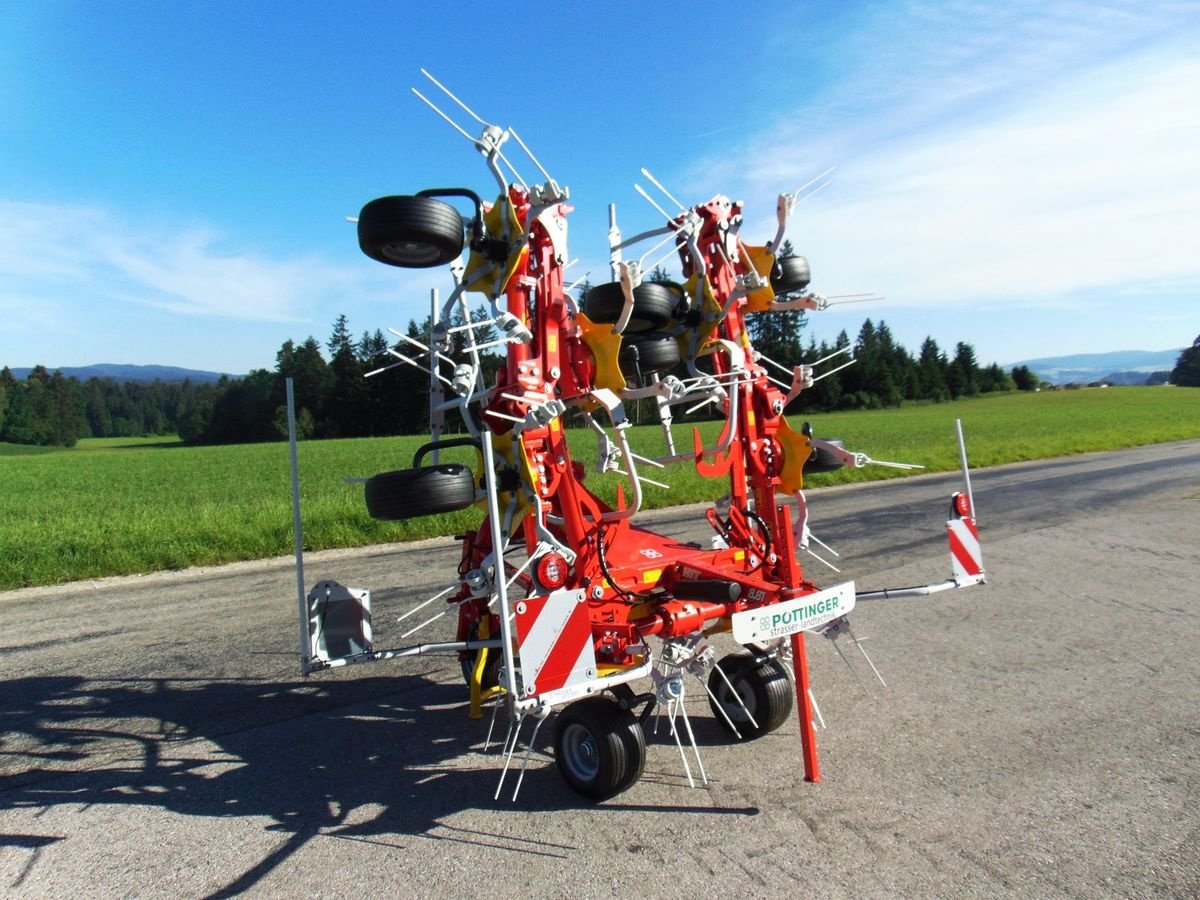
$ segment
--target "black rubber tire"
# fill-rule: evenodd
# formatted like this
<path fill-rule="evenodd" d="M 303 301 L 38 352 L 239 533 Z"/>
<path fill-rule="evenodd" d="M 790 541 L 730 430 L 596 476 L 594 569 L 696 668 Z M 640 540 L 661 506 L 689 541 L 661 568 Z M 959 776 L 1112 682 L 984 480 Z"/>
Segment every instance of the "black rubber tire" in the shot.
<path fill-rule="evenodd" d="M 461 254 L 464 243 L 464 226 L 462 217 L 454 207 L 436 198 L 413 196 L 388 196 L 372 200 L 363 207 L 358 218 L 358 238 L 361 250 L 368 256 L 382 263 L 405 268 L 427 268 L 450 262 Z"/>
<path fill-rule="evenodd" d="M 806 257 L 800 256 L 778 258 L 773 266 L 770 280 L 773 291 L 778 295 L 801 291 L 807 288 L 811 280 L 811 272 L 809 263 Z"/>
<path fill-rule="evenodd" d="M 562 776 L 572 790 L 591 800 L 599 802 L 625 791 L 642 776 L 646 754 L 645 736 L 641 725 L 633 713 L 606 697 L 596 696 L 577 701 L 568 706 L 557 715 L 554 743 L 556 762 Z"/>
<path fill-rule="evenodd" d="M 633 289 L 634 304 L 632 313 L 624 333 L 633 334 L 660 328 L 671 320 L 683 294 L 671 290 L 671 286 L 656 282 L 644 282 Z M 584 299 L 584 312 L 591 321 L 601 323 L 616 323 L 624 307 L 624 295 L 619 284 L 614 282 L 595 286 L 589 290 Z"/>
<path fill-rule="evenodd" d="M 631 380 L 636 379 L 639 374 L 644 378 L 656 373 L 668 372 L 681 362 L 678 344 L 674 337 L 664 332 L 652 331 L 629 336 L 623 340 L 618 356 L 618 363 L 624 376 Z"/>
<path fill-rule="evenodd" d="M 729 731 L 729 725 L 725 717 L 732 721 L 742 741 L 754 740 L 779 728 L 788 718 L 794 707 L 794 689 L 784 666 L 772 658 L 756 664 L 754 656 L 736 652 L 725 657 L 716 664 L 727 678 L 745 706 L 745 711 L 731 693 L 729 686 L 714 667 L 708 680 L 710 706 L 717 721 Z M 747 715 L 747 710 L 754 721 L 753 725 Z"/>
<path fill-rule="evenodd" d="M 463 509 L 471 506 L 475 499 L 475 488 L 471 469 L 455 462 L 379 474 L 367 480 L 365 487 L 365 498 L 368 511 L 372 518 L 379 520 L 398 520 Z"/>
<path fill-rule="evenodd" d="M 499 675 L 504 665 L 503 648 L 487 648 L 487 658 L 481 680 L 481 690 L 486 691 L 500 684 Z M 460 663 L 464 681 L 469 685 L 479 654 L 482 650 L 465 651 L 464 656 Z M 471 629 L 468 639 L 472 640 L 476 639 L 478 632 L 478 624 Z"/>
<path fill-rule="evenodd" d="M 828 473 L 836 471 L 844 467 L 843 462 L 837 457 L 818 447 L 814 447 L 812 456 L 806 462 L 803 469 L 803 475 Z M 844 446 L 841 439 L 823 439 L 840 448 Z"/>

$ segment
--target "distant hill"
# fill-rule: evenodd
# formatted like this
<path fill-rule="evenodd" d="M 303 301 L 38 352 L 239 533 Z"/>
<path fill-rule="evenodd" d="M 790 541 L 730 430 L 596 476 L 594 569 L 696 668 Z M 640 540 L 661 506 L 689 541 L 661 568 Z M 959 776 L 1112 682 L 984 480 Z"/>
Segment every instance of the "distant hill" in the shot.
<path fill-rule="evenodd" d="M 1082 383 L 1101 381 L 1122 384 L 1142 383 L 1151 372 L 1173 369 L 1183 348 L 1164 351 L 1121 351 L 1093 354 L 1081 354 L 1025 360 L 1009 364 L 1006 368 L 1010 369 L 1016 366 L 1026 366 L 1043 380 L 1055 384 Z"/>
<path fill-rule="evenodd" d="M 188 369 L 170 366 L 151 365 L 97 364 L 83 367 L 61 367 L 57 369 L 47 367 L 51 372 L 58 371 L 67 377 L 74 377 L 83 382 L 92 377 L 113 379 L 118 382 L 141 382 L 148 383 L 157 380 L 167 383 L 178 383 L 189 379 L 194 383 L 214 383 L 222 377 L 222 373 Z M 28 375 L 31 368 L 12 368 L 12 373 L 15 379 L 24 380 Z"/>

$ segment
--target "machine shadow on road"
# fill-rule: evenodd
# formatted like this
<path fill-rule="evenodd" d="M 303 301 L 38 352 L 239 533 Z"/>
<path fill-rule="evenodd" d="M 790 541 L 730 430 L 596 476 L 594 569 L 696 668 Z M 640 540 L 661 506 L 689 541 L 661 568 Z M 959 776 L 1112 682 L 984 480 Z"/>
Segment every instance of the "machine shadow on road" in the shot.
<path fill-rule="evenodd" d="M 285 842 L 216 895 L 234 894 L 253 886 L 317 835 L 395 844 L 397 834 L 469 843 L 518 853 L 567 857 L 576 847 L 472 831 L 442 820 L 478 807 L 518 813 L 561 811 L 585 806 L 544 762 L 553 731 L 551 722 L 542 727 L 518 800 L 510 801 L 522 756 L 517 753 L 500 800 L 493 800 L 502 763 L 495 742 L 503 739 L 503 715 L 486 765 L 478 762 L 488 724 L 466 718 L 461 685 L 441 684 L 422 674 L 315 682 L 264 683 L 258 680 L 157 679 L 95 680 L 71 677 L 32 677 L 8 682 L 0 718 L 0 810 L 42 810 L 56 806 L 121 805 L 157 808 L 179 815 L 219 818 L 267 817 L 268 829 L 290 834 Z M 0 834 L 0 845 L 25 846 L 34 835 Z M 619 797 L 611 805 L 615 810 L 658 811 L 668 808 L 621 805 Z M 752 814 L 757 811 L 686 807 L 693 812 Z"/>

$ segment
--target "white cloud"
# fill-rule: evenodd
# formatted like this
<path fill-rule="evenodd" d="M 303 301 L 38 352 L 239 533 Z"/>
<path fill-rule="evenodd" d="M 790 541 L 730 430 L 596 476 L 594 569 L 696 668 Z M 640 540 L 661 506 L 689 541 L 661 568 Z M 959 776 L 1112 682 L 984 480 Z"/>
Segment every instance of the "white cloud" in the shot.
<path fill-rule="evenodd" d="M 327 305 L 329 299 L 349 293 L 376 293 L 379 288 L 367 286 L 369 268 L 352 269 L 312 257 L 272 258 L 259 253 L 220 250 L 220 236 L 200 228 L 169 233 L 132 227 L 102 209 L 0 200 L 0 310 L 25 309 L 32 320 L 37 307 L 116 302 L 154 307 L 185 316 L 261 322 L 305 321 L 313 310 Z"/>
<path fill-rule="evenodd" d="M 279 256 L 231 248 L 232 238 L 206 228 L 180 228 L 173 231 L 134 225 L 102 208 L 0 200 L 0 364 L 85 365 L 100 361 L 171 363 L 216 371 L 245 371 L 268 364 L 281 340 L 324 333 L 339 312 L 348 315 L 352 329 L 406 328 L 410 318 L 421 322 L 430 311 L 430 289 L 437 288 L 443 301 L 453 286 L 447 269 L 402 270 L 372 262 L 354 250 L 353 226 L 345 225 L 345 239 L 332 251 L 341 257 Z"/>
<path fill-rule="evenodd" d="M 1200 257 L 1190 245 L 1200 230 L 1200 107 L 1194 101 L 1200 86 L 1200 62 L 1151 56 L 1125 60 L 1115 66 L 1049 85 L 1038 100 L 968 127 L 944 127 L 866 152 L 838 173 L 835 188 L 800 209 L 791 233 L 799 251 L 811 255 L 817 280 L 824 289 L 873 288 L 902 303 L 927 304 L 1033 296 L 1059 297 L 1153 281 L 1200 282 Z M 768 213 L 774 205 L 765 185 L 769 177 L 775 189 L 804 182 L 813 172 L 794 147 L 778 148 L 751 164 L 746 183 L 754 193 L 750 209 Z M 770 233 L 769 216 L 756 217 L 751 234 Z"/>

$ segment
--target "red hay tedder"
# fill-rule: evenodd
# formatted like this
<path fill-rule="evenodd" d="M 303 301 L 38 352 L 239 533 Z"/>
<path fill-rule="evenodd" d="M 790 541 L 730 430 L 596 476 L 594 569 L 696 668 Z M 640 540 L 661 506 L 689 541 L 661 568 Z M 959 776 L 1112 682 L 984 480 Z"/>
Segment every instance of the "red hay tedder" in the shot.
<path fill-rule="evenodd" d="M 805 474 L 876 462 L 790 426 L 782 413 L 789 402 L 818 378 L 811 365 L 784 368 L 753 350 L 746 315 L 782 309 L 823 310 L 830 302 L 809 289 L 809 266 L 803 257 L 779 258 L 787 219 L 800 191 L 779 197 L 777 235 L 762 246 L 741 239 L 742 207 L 723 196 L 685 208 L 643 170 L 677 212 L 663 211 L 663 226 L 625 240 L 610 207 L 611 283 L 595 286 L 577 303 L 566 287 L 568 191 L 548 175 L 515 133 L 484 122 L 445 92 L 483 127 L 474 143 L 500 187 L 491 205 L 468 189 L 439 189 L 372 200 L 356 222 L 361 249 L 374 260 L 404 268 L 450 265 L 455 287 L 443 305 L 433 298 L 429 343 L 396 355 L 430 373 L 431 440 L 417 452 L 412 468 L 376 475 L 365 483 L 367 509 L 376 519 L 400 519 L 480 505 L 486 511 L 479 529 L 462 536 L 462 562 L 445 598 L 458 612 L 457 640 L 386 650 L 372 648 L 368 592 L 325 581 L 300 596 L 303 672 L 441 650 L 459 654 L 475 718 L 489 699 L 510 718 L 499 792 L 528 718 L 534 724 L 526 748 L 553 711 L 555 760 L 570 788 L 597 802 L 629 789 L 642 775 L 646 752 L 643 724 L 654 710 L 665 712 L 689 779 L 688 742 L 702 780 L 704 772 L 683 704 L 687 677 L 704 685 L 714 715 L 735 739 L 749 741 L 777 729 L 797 708 L 806 780 L 820 780 L 804 633 L 837 635 L 858 600 L 927 594 L 984 581 L 965 455 L 965 492 L 955 495 L 948 527 L 954 574 L 948 581 L 896 591 L 857 593 L 852 581 L 821 589 L 805 577 L 796 552 L 808 542 Z M 705 513 L 714 533 L 709 547 L 683 543 L 638 526 L 645 471 L 682 464 L 729 484 L 725 500 Z M 625 476 L 611 507 L 589 489 L 583 464 L 573 460 L 562 422 L 577 409 L 599 442 L 599 470 Z M 662 423 L 664 454 L 650 459 L 630 449 L 626 403 L 651 400 Z M 672 410 L 712 404 L 725 420 L 716 445 L 705 447 L 696 428 L 683 448 L 676 448 Z M 642 262 L 663 245 L 682 265 L 681 283 L 643 281 Z M 540 185 L 522 181 L 501 150 L 512 139 L 546 178 Z M 493 385 L 484 384 L 480 354 L 499 345 L 506 357 Z M 468 444 L 478 452 L 476 467 L 439 461 L 439 451 Z M 486 297 L 491 318 L 473 322 L 464 297 L 471 292 Z M 742 649 L 717 660 L 709 640 L 727 632 Z M 457 409 L 468 434 L 445 438 L 444 415 Z M 624 257 L 635 244 L 650 247 L 639 261 Z M 816 364 L 846 364 L 840 356 Z"/>

